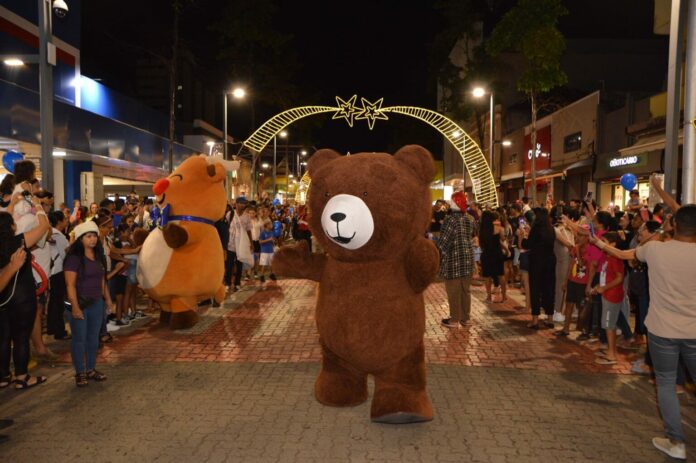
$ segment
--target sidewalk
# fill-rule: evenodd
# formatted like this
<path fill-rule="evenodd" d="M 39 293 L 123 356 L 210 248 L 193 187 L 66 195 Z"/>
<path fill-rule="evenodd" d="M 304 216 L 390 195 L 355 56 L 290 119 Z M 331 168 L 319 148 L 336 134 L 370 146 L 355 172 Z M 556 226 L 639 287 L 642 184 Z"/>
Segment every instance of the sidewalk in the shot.
<path fill-rule="evenodd" d="M 172 332 L 150 319 L 128 330 L 102 351 L 100 369 L 109 375 L 108 381 L 81 390 L 75 389 L 71 370 L 66 364 L 49 370 L 49 383 L 26 392 L 0 391 L 0 417 L 15 418 L 10 441 L 0 447 L 0 460 L 17 462 L 90 460 L 97 461 L 219 462 L 439 461 L 492 462 L 605 462 L 650 463 L 671 461 L 653 449 L 649 439 L 663 433 L 652 390 L 646 379 L 623 374 L 625 365 L 613 368 L 595 365 L 592 351 L 573 342 L 556 339 L 548 329 L 535 332 L 524 328 L 525 316 L 514 311 L 515 302 L 486 305 L 482 288 L 474 288 L 471 329 L 452 331 L 438 324 L 448 311 L 442 283 L 433 284 L 425 293 L 427 308 L 426 350 L 429 364 L 429 392 L 437 415 L 431 423 L 403 426 L 380 425 L 369 422 L 369 402 L 354 408 L 339 409 L 324 407 L 313 399 L 313 384 L 320 364 L 313 314 L 315 284 L 297 280 L 283 280 L 264 289 L 247 289 L 235 294 L 219 309 L 208 309 L 197 326 L 187 332 Z M 696 429 L 686 424 L 687 439 L 694 440 Z"/>

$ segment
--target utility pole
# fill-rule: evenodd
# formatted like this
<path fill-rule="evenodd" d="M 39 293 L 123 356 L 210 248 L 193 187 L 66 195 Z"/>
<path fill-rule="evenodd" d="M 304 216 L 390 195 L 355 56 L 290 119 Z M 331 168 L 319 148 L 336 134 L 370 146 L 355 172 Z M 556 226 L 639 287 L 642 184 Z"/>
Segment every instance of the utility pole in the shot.
<path fill-rule="evenodd" d="M 686 71 L 684 121 L 684 137 L 682 173 L 682 204 L 691 204 L 696 203 L 696 80 L 696 0 L 689 0 L 686 51 Z"/>
<path fill-rule="evenodd" d="M 54 188 L 53 169 L 53 68 L 56 64 L 56 48 L 52 41 L 52 5 L 51 0 L 38 0 L 39 30 L 39 68 L 40 82 L 39 86 L 40 100 L 40 118 L 41 152 L 40 166 L 42 177 L 42 185 L 45 190 L 52 192 Z"/>

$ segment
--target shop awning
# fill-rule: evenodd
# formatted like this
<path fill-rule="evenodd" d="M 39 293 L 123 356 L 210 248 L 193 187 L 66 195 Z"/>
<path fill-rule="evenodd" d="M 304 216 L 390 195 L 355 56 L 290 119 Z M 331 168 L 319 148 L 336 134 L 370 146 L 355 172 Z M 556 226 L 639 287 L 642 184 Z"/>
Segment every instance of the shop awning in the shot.
<path fill-rule="evenodd" d="M 618 150 L 621 156 L 634 155 L 652 151 L 664 149 L 666 144 L 665 138 L 665 134 L 659 134 L 653 136 L 641 138 L 634 144 L 628 147 L 624 148 Z M 679 130 L 678 142 L 681 146 L 683 143 L 683 130 Z"/>
<path fill-rule="evenodd" d="M 567 171 L 584 167 L 591 166 L 593 162 L 592 158 L 587 158 L 582 160 L 581 160 L 571 164 L 566 167 L 563 168 L 564 171 Z"/>
<path fill-rule="evenodd" d="M 522 178 L 525 174 L 521 171 L 517 172 L 502 175 L 500 180 L 503 181 L 507 181 Z"/>

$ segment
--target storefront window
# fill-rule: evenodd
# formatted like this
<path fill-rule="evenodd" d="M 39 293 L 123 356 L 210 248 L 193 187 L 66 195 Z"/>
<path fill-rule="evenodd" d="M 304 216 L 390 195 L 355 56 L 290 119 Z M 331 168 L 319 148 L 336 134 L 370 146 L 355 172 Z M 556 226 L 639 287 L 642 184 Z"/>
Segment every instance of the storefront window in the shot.
<path fill-rule="evenodd" d="M 578 132 L 564 137 L 564 153 L 566 153 L 579 150 L 581 147 L 581 132 Z"/>

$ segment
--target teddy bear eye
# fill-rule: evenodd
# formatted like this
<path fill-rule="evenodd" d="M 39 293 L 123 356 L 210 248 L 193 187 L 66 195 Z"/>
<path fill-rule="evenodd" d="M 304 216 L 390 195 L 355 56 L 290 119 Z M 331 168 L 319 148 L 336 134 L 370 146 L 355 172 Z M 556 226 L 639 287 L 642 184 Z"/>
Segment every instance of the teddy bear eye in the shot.
<path fill-rule="evenodd" d="M 363 196 L 366 197 L 368 196 L 368 192 L 364 191 L 366 192 L 363 192 Z"/>
<path fill-rule="evenodd" d="M 330 196 L 329 192 L 325 192 L 324 196 L 328 198 Z"/>

